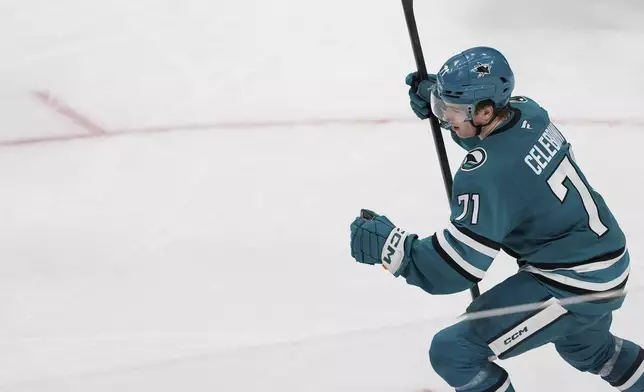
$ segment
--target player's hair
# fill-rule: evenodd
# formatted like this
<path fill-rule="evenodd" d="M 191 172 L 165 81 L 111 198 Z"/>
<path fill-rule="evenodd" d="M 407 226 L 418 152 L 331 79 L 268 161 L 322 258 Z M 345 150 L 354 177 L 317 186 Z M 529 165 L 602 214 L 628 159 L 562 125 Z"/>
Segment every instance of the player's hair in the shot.
<path fill-rule="evenodd" d="M 505 116 L 509 114 L 510 110 L 510 105 L 509 103 L 504 106 L 500 108 L 496 108 L 495 105 L 494 101 L 491 99 L 487 99 L 480 102 L 475 105 L 475 111 L 477 112 L 483 109 L 487 106 L 491 106 L 494 112 L 495 116 Z"/>

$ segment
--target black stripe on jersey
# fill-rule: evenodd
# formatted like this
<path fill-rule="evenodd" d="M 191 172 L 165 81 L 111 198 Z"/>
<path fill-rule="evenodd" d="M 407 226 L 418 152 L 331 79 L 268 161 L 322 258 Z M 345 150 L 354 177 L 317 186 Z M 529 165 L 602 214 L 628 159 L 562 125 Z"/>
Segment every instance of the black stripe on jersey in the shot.
<path fill-rule="evenodd" d="M 523 323 L 537 314 L 544 310 L 544 308 L 541 308 L 528 313 L 522 318 L 508 327 L 504 329 L 495 335 L 491 338 L 486 341 L 488 345 L 495 341 L 501 337 L 514 329 Z M 545 302 L 552 298 L 554 298 L 549 295 L 536 302 L 541 303 Z M 481 311 L 478 308 L 477 311 Z M 481 309 L 484 311 L 487 309 Z M 521 304 L 517 304 L 520 306 Z"/>
<path fill-rule="evenodd" d="M 504 245 L 501 245 L 501 249 L 507 254 L 512 257 L 518 260 L 521 259 L 521 255 L 514 251 L 508 247 Z"/>
<path fill-rule="evenodd" d="M 617 380 L 609 383 L 612 387 L 617 387 L 621 386 L 627 382 L 635 373 L 644 360 L 644 349 L 640 348 L 639 353 L 635 361 L 627 371 Z"/>
<path fill-rule="evenodd" d="M 502 369 L 503 373 L 500 379 L 495 384 L 488 388 L 483 391 L 484 392 L 497 392 L 505 383 L 508 379 L 509 375 L 505 369 Z"/>
<path fill-rule="evenodd" d="M 475 241 L 481 244 L 498 251 L 501 249 L 501 244 L 491 240 L 487 238 L 473 232 L 467 228 L 463 227 L 460 227 L 455 224 L 452 225 L 460 232 Z"/>
<path fill-rule="evenodd" d="M 528 261 L 524 260 L 518 260 L 520 266 L 527 264 L 531 265 L 541 270 L 553 270 L 561 268 L 570 268 L 594 263 L 598 262 L 607 261 L 618 257 L 624 253 L 627 248 L 623 247 L 622 248 L 593 258 L 588 260 L 576 262 L 566 263 L 532 263 Z"/>
<path fill-rule="evenodd" d="M 433 247 L 445 262 L 462 276 L 470 282 L 477 283 L 482 280 L 472 275 L 465 270 L 448 255 L 444 250 L 439 243 L 435 235 L 433 235 L 431 239 Z"/>
<path fill-rule="evenodd" d="M 573 286 L 566 285 L 557 281 L 547 278 L 541 275 L 535 274 L 530 274 L 535 278 L 541 282 L 545 284 L 561 290 L 563 290 L 573 294 L 582 295 L 592 294 L 605 293 L 615 290 L 620 290 L 625 287 L 629 277 L 626 278 L 622 283 L 615 287 L 607 290 L 601 291 L 597 291 L 589 290 Z M 601 299 L 587 302 L 591 303 L 596 303 L 609 302 L 614 300 L 617 298 L 608 298 L 606 299 Z"/>

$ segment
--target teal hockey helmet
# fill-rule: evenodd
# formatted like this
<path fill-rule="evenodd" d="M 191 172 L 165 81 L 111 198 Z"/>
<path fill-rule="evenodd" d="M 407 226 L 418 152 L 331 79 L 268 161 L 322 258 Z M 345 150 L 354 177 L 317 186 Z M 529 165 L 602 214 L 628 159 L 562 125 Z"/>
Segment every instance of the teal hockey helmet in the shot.
<path fill-rule="evenodd" d="M 495 109 L 501 109 L 507 105 L 514 89 L 515 81 L 514 74 L 505 56 L 497 50 L 489 47 L 475 47 L 466 50 L 452 57 L 444 63 L 437 75 L 437 82 L 432 90 L 431 101 L 433 113 L 440 119 L 446 120 L 448 108 L 461 119 L 465 121 L 471 120 L 474 114 L 476 105 L 488 100 L 494 103 Z"/>

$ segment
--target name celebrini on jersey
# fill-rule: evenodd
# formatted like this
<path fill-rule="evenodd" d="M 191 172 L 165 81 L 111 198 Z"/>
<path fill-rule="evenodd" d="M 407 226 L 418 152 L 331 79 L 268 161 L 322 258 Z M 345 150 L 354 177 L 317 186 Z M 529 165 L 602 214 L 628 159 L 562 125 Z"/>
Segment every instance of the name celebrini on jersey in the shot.
<path fill-rule="evenodd" d="M 564 137 L 554 125 L 551 122 L 538 140 L 538 144 L 533 145 L 529 152 L 524 158 L 524 162 L 533 170 L 535 174 L 540 175 L 547 166 L 548 164 L 561 148 L 565 141 Z"/>

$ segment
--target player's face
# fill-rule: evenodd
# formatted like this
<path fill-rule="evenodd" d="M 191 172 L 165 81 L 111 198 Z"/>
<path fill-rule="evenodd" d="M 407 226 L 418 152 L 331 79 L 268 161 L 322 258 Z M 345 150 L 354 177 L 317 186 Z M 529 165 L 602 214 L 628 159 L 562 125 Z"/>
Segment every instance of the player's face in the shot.
<path fill-rule="evenodd" d="M 447 121 L 450 123 L 452 130 L 456 133 L 459 138 L 468 138 L 476 136 L 477 129 L 469 121 L 465 122 L 451 122 Z"/>
<path fill-rule="evenodd" d="M 461 105 L 446 103 L 442 101 L 434 100 L 432 108 L 437 117 L 449 124 L 454 132 L 461 138 L 468 138 L 476 135 L 476 129 L 470 122 L 470 117 L 468 114 L 470 111 L 469 105 Z"/>
<path fill-rule="evenodd" d="M 493 112 L 492 108 L 488 106 L 480 110 L 476 111 L 471 121 L 461 121 L 463 118 L 456 117 L 452 119 L 445 119 L 450 124 L 453 131 L 461 138 L 468 138 L 476 136 L 477 132 L 477 126 L 488 125 L 493 116 Z"/>
<path fill-rule="evenodd" d="M 483 126 L 490 123 L 494 113 L 493 108 L 486 106 L 479 110 L 475 109 L 474 105 L 458 103 L 448 102 L 444 100 L 440 97 L 435 85 L 431 92 L 430 98 L 430 103 L 432 111 L 438 119 L 449 124 L 451 129 L 461 138 L 469 138 L 477 135 L 477 126 Z"/>
<path fill-rule="evenodd" d="M 433 88 L 430 102 L 433 113 L 442 121 L 448 123 L 453 131 L 461 138 L 468 138 L 476 135 L 476 127 L 471 124 L 474 119 L 472 115 L 473 111 L 472 105 L 466 104 L 458 104 L 444 101 L 438 94 L 437 90 Z"/>

